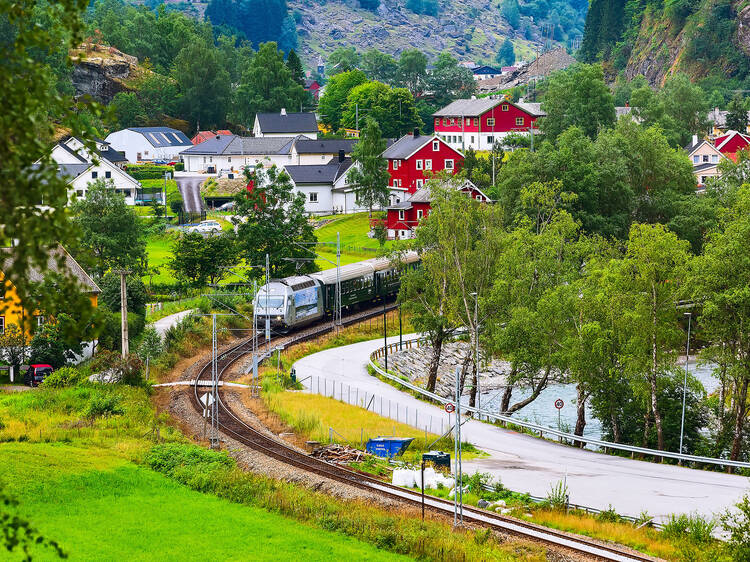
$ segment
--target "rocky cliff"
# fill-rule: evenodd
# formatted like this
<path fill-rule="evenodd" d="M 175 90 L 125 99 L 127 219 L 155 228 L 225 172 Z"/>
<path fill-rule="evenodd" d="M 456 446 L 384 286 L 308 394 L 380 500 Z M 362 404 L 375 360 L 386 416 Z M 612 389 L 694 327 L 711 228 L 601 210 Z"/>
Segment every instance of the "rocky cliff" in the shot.
<path fill-rule="evenodd" d="M 109 103 L 118 92 L 133 90 L 133 83 L 145 72 L 138 65 L 138 61 L 136 57 L 125 54 L 114 48 L 106 46 L 93 44 L 84 44 L 70 54 L 74 64 L 72 79 L 73 85 L 77 96 L 89 96 L 102 103 Z"/>

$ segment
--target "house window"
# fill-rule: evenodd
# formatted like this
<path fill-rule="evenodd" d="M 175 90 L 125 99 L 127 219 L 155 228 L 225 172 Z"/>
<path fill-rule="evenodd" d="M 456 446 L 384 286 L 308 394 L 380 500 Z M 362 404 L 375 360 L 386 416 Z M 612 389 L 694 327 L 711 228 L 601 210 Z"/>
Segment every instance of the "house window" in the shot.
<path fill-rule="evenodd" d="M 493 118 L 488 118 L 487 121 L 487 126 L 492 127 L 496 126 L 495 125 L 495 119 Z"/>
<path fill-rule="evenodd" d="M 416 160 L 416 169 L 419 170 L 423 170 L 423 161 L 421 160 Z"/>
<path fill-rule="evenodd" d="M 474 118 L 473 121 L 473 123 L 475 127 L 479 125 L 479 120 L 478 118 Z"/>
<path fill-rule="evenodd" d="M 704 154 L 702 158 L 704 163 L 708 163 L 709 161 L 709 156 Z"/>
<path fill-rule="evenodd" d="M 448 119 L 444 117 L 443 120 L 443 125 L 446 126 L 448 125 Z"/>
<path fill-rule="evenodd" d="M 517 117 L 515 120 L 516 127 L 517 126 L 523 126 L 524 124 L 524 118 L 522 117 Z"/>
<path fill-rule="evenodd" d="M 227 161 L 230 162 L 231 162 L 231 156 L 228 156 Z"/>
<path fill-rule="evenodd" d="M 475 141 L 475 139 L 473 135 L 470 138 L 470 142 L 472 145 Z"/>
<path fill-rule="evenodd" d="M 493 144 L 494 146 L 494 137 L 492 136 L 488 136 L 487 139 L 488 145 L 492 146 Z"/>
<path fill-rule="evenodd" d="M 711 158 L 711 162 L 714 163 L 718 163 L 718 155 L 712 155 Z"/>
<path fill-rule="evenodd" d="M 84 195 L 84 190 L 78 190 L 77 189 L 76 194 L 78 197 L 83 197 Z"/>
<path fill-rule="evenodd" d="M 423 180 L 419 179 L 416 180 L 416 185 L 417 189 L 422 188 L 423 186 Z"/>
<path fill-rule="evenodd" d="M 440 120 L 439 118 L 435 118 L 435 125 L 436 127 L 440 125 Z"/>
<path fill-rule="evenodd" d="M 421 210 L 417 210 L 417 219 L 420 220 L 422 219 L 423 215 L 423 210 L 419 209 Z"/>
<path fill-rule="evenodd" d="M 456 119 L 454 118 L 450 118 L 450 125 L 455 125 L 456 123 Z"/>
<path fill-rule="evenodd" d="M 98 172 L 96 171 L 92 171 L 91 175 L 92 179 L 97 179 L 98 175 Z"/>
<path fill-rule="evenodd" d="M 439 149 L 439 141 L 435 140 L 432 144 L 432 150 L 434 151 L 438 151 Z"/>
<path fill-rule="evenodd" d="M 42 315 L 38 315 L 34 317 L 35 319 L 35 323 L 37 327 L 42 327 L 45 323 L 45 317 Z"/>
<path fill-rule="evenodd" d="M 0 316 L 0 334 L 3 334 L 5 329 L 5 316 Z"/>
<path fill-rule="evenodd" d="M 203 163 L 206 163 L 207 159 L 206 161 L 206 156 L 204 156 L 203 159 Z"/>
<path fill-rule="evenodd" d="M 394 188 L 398 188 L 399 186 L 399 181 L 398 179 L 394 179 L 393 182 L 393 186 Z"/>
<path fill-rule="evenodd" d="M 399 167 L 399 160 L 393 160 L 392 163 L 393 170 L 397 170 Z"/>
<path fill-rule="evenodd" d="M 6 288 L 5 281 L 0 281 L 0 300 L 4 300 L 6 295 Z"/>
<path fill-rule="evenodd" d="M 507 104 L 503 104 L 502 107 L 502 111 L 506 112 L 509 111 L 509 105 Z"/>
<path fill-rule="evenodd" d="M 110 179 L 111 177 L 111 171 L 105 171 L 105 178 Z"/>
<path fill-rule="evenodd" d="M 404 216 L 405 212 L 403 210 L 399 210 L 398 215 L 399 220 L 404 220 Z"/>
<path fill-rule="evenodd" d="M 708 179 L 708 176 L 702 176 L 701 179 L 701 184 L 706 184 Z"/>
<path fill-rule="evenodd" d="M 209 156 L 209 162 L 212 162 L 212 156 Z"/>
<path fill-rule="evenodd" d="M 454 161 L 451 159 L 446 159 L 445 162 L 445 169 L 448 170 L 453 170 L 454 168 Z"/>
<path fill-rule="evenodd" d="M 694 155 L 693 158 L 693 162 L 694 164 L 698 164 L 700 160 L 700 159 L 699 155 Z"/>
<path fill-rule="evenodd" d="M 426 159 L 424 162 L 424 169 L 427 170 L 432 170 L 432 160 L 430 159 Z"/>
<path fill-rule="evenodd" d="M 135 159 L 140 160 L 142 159 L 142 155 L 139 151 L 137 154 L 137 158 Z M 204 160 L 205 162 L 205 157 Z"/>
<path fill-rule="evenodd" d="M 317 203 L 318 201 L 318 193 L 316 192 L 310 192 L 309 195 L 309 202 L 312 203 Z"/>

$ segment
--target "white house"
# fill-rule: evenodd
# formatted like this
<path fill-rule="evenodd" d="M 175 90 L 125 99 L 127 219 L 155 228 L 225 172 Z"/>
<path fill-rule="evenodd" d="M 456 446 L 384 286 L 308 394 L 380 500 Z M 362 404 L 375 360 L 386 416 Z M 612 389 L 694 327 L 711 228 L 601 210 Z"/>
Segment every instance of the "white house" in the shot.
<path fill-rule="evenodd" d="M 318 129 L 317 120 L 314 113 L 287 113 L 284 108 L 278 113 L 260 113 L 256 114 L 253 130 L 253 137 L 290 137 L 302 135 L 312 139 L 317 139 Z"/>
<path fill-rule="evenodd" d="M 52 148 L 51 157 L 58 165 L 58 177 L 64 177 L 68 182 L 68 194 L 71 199 L 74 193 L 79 198 L 85 197 L 90 183 L 99 179 L 111 181 L 115 190 L 125 196 L 126 203 L 130 205 L 135 204 L 141 184 L 124 171 L 120 166 L 124 159 L 122 154 L 111 149 L 105 141 L 96 140 L 97 154 L 92 154 L 79 139 L 74 137 L 58 143 Z"/>
<path fill-rule="evenodd" d="M 214 174 L 219 174 L 223 171 L 234 173 L 241 173 L 246 166 L 254 167 L 259 163 L 266 167 L 274 165 L 281 167 L 292 163 L 292 153 L 295 143 L 299 141 L 302 137 L 242 137 L 234 135 L 228 136 L 224 135 L 213 138 L 191 147 L 181 152 L 180 157 L 185 165 L 185 171 Z"/>
<path fill-rule="evenodd" d="M 134 127 L 112 133 L 105 139 L 114 149 L 125 153 L 128 162 L 133 163 L 141 161 L 176 161 L 180 152 L 194 145 L 182 131 L 167 127 Z"/>
<path fill-rule="evenodd" d="M 329 162 L 334 158 L 338 158 L 342 152 L 347 157 L 351 156 L 353 149 L 357 142 L 357 139 L 342 139 L 322 140 L 301 139 L 296 142 L 292 148 L 292 163 L 295 165 L 321 165 Z"/>
<path fill-rule="evenodd" d="M 312 215 L 320 215 L 336 213 L 351 213 L 365 211 L 368 207 L 357 204 L 355 188 L 349 184 L 348 173 L 354 166 L 350 158 L 345 157 L 342 152 L 338 157 L 331 159 L 327 164 L 289 165 L 284 168 L 291 178 L 297 192 L 305 195 L 305 211 Z M 405 190 L 391 187 L 390 202 L 400 202 L 404 195 Z"/>

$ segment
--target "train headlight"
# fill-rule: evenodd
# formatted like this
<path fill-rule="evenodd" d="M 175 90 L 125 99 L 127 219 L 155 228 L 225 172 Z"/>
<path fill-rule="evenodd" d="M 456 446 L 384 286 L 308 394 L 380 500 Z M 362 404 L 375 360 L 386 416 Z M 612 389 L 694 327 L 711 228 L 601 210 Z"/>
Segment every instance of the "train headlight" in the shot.
<path fill-rule="evenodd" d="M 281 316 L 277 316 L 276 319 L 276 320 L 280 320 L 279 321 L 283 318 Z"/>

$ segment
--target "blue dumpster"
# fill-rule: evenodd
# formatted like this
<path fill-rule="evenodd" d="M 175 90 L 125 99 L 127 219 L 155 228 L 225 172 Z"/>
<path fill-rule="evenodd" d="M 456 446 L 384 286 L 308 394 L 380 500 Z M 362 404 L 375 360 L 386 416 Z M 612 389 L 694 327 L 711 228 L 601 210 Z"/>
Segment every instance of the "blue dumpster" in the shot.
<path fill-rule="evenodd" d="M 401 455 L 415 438 L 382 437 L 378 437 L 369 440 L 366 445 L 366 451 L 371 454 L 382 457 L 388 458 Z"/>

